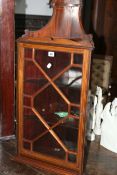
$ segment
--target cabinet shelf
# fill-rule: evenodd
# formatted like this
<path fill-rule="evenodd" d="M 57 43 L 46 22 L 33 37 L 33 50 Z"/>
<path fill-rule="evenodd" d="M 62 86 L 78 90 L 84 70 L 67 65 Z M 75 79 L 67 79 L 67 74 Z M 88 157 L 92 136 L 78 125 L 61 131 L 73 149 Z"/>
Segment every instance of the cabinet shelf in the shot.
<path fill-rule="evenodd" d="M 39 83 L 37 84 L 43 84 L 47 83 L 47 80 L 43 78 L 42 79 L 38 78 L 28 78 L 24 80 L 24 83 L 28 82 L 31 83 L 37 83 L 35 84 Z M 81 84 L 79 87 L 79 84 L 74 86 L 75 87 L 72 86 L 72 82 L 71 84 L 66 84 L 68 83 L 65 84 L 61 82 L 56 82 L 58 83 L 55 82 L 58 87 L 62 87 L 66 88 L 64 87 L 69 88 L 67 87 L 71 88 L 77 88 L 75 89 L 80 88 L 81 88 Z M 51 83 L 49 82 L 48 82 L 49 84 Z M 53 80 L 53 82 L 54 82 L 54 81 Z"/>
<path fill-rule="evenodd" d="M 57 117 L 57 116 L 53 114 L 52 117 L 54 116 L 54 118 L 49 117 L 47 116 L 43 116 L 43 118 L 51 128 L 52 126 L 56 125 L 54 126 L 56 127 L 57 122 L 59 126 L 61 123 L 61 127 L 71 128 L 76 129 L 78 129 L 78 124 L 74 122 L 77 121 L 78 122 L 79 121 L 79 117 L 73 116 L 72 114 L 72 117 L 64 117 L 66 118 L 65 122 L 63 117 L 62 119 Z M 25 120 L 29 121 L 27 120 L 33 121 L 34 121 L 34 120 L 38 122 L 39 121 L 38 117 L 37 117 L 34 115 L 24 115 L 24 120 Z M 51 118 L 50 120 L 49 122 L 49 118 Z"/>

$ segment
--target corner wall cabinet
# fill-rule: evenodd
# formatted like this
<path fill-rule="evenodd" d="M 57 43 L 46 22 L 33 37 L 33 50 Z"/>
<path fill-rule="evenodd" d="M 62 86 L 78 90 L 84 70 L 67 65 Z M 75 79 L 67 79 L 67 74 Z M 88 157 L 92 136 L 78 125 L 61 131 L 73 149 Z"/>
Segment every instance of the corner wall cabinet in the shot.
<path fill-rule="evenodd" d="M 85 132 L 86 110 L 87 96 L 89 76 L 92 44 L 87 38 L 84 42 L 83 39 L 77 40 L 60 37 L 48 37 L 47 32 L 42 32 L 42 37 L 40 31 L 36 32 L 30 32 L 26 35 L 18 40 L 18 88 L 17 99 L 18 103 L 17 107 L 18 113 L 18 154 L 16 158 L 19 161 L 30 164 L 35 167 L 63 175 L 82 175 L 83 169 L 84 146 Z"/>

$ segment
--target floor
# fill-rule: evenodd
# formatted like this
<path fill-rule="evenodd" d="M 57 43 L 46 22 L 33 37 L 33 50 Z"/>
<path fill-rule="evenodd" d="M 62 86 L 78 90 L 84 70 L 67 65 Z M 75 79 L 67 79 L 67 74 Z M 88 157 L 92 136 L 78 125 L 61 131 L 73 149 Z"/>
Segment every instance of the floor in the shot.
<path fill-rule="evenodd" d="M 85 155 L 86 155 L 87 158 L 85 160 L 85 175 L 117 175 L 117 154 L 111 152 L 99 145 L 99 138 L 94 142 L 88 143 Z M 16 141 L 14 140 L 11 140 L 7 141 L 0 141 L 0 175 L 50 175 L 52 174 L 42 172 L 27 165 L 23 165 L 16 162 L 12 160 L 12 158 L 16 153 Z"/>

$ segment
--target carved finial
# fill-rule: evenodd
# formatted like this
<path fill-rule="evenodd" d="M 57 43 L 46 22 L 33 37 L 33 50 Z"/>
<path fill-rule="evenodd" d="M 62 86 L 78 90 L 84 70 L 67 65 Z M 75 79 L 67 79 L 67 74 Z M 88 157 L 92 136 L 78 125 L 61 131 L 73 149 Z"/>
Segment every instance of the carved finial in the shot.
<path fill-rule="evenodd" d="M 89 44 L 91 48 L 93 47 L 92 38 L 90 35 L 86 35 L 86 34 L 82 25 L 81 14 L 83 0 L 50 0 L 49 3 L 53 8 L 53 14 L 48 24 L 44 27 L 43 28 L 33 32 L 30 32 L 29 35 L 30 37 L 37 38 L 56 39 L 66 39 L 71 40 L 75 42 L 80 41 L 85 44 L 89 46 Z"/>

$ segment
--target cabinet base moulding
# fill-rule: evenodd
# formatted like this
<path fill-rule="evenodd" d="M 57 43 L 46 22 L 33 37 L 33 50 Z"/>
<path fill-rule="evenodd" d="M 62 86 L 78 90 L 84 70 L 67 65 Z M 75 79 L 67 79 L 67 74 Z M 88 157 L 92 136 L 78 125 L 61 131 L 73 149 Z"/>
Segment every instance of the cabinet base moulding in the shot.
<path fill-rule="evenodd" d="M 40 170 L 40 171 L 43 170 L 41 171 L 52 173 L 53 175 L 57 174 L 56 175 L 58 174 L 59 175 L 81 175 L 78 170 L 76 171 L 72 170 L 68 170 L 68 168 L 66 169 L 52 164 L 40 161 L 35 159 L 36 160 L 29 158 L 27 158 L 23 156 L 16 156 L 12 158 L 12 160 L 26 165 L 29 165 Z"/>

